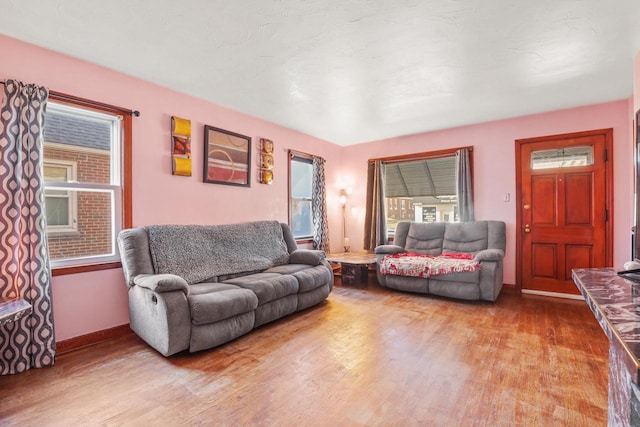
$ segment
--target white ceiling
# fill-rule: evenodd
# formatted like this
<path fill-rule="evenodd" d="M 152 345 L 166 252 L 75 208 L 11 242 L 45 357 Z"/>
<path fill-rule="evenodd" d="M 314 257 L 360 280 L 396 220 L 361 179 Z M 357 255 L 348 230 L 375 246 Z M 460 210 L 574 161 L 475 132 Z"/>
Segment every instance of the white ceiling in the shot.
<path fill-rule="evenodd" d="M 342 145 L 626 98 L 633 94 L 633 57 L 640 48 L 640 3 L 636 0 L 231 0 L 152 0 L 142 1 L 120 0 L 0 0 L 0 33 L 114 69 Z"/>

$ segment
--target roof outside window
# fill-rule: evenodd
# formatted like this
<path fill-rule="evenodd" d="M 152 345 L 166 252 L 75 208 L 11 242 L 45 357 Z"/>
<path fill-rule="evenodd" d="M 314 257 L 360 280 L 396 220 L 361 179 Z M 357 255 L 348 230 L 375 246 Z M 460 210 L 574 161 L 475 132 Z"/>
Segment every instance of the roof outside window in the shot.
<path fill-rule="evenodd" d="M 456 156 L 437 158 L 389 164 L 385 165 L 385 197 L 423 197 L 427 200 L 439 201 L 444 198 L 456 195 L 455 170 Z"/>

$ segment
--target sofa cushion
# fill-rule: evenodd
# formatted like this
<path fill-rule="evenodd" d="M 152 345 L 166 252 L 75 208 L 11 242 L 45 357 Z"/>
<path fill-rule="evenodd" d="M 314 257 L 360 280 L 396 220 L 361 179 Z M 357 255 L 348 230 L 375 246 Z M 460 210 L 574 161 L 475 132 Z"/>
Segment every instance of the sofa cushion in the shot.
<path fill-rule="evenodd" d="M 430 281 L 436 280 L 437 281 L 446 281 L 466 283 L 471 283 L 478 284 L 480 279 L 480 270 L 469 272 L 458 272 L 446 274 L 434 275 L 429 277 Z"/>
<path fill-rule="evenodd" d="M 190 295 L 198 295 L 206 293 L 215 292 L 226 290 L 235 289 L 241 289 L 238 287 L 233 285 L 222 283 L 218 283 L 204 282 L 196 284 L 192 285 L 189 285 Z"/>
<path fill-rule="evenodd" d="M 416 277 L 387 275 L 388 276 L 384 276 L 385 280 L 385 286 L 389 288 L 403 291 L 424 293 L 428 293 L 429 285 L 429 279 Z"/>
<path fill-rule="evenodd" d="M 292 274 L 297 279 L 299 286 L 299 293 L 307 292 L 327 284 L 331 281 L 331 272 L 325 267 L 321 265 L 310 268 L 308 268 Z"/>
<path fill-rule="evenodd" d="M 476 221 L 478 222 L 458 223 L 448 223 L 444 235 L 444 240 L 442 246 L 444 252 L 461 252 L 474 254 L 480 251 L 488 248 L 488 226 L 487 221 Z"/>
<path fill-rule="evenodd" d="M 406 238 L 405 249 L 409 252 L 432 255 L 438 255 L 442 253 L 442 247 L 445 234 L 445 229 L 446 223 L 442 222 L 438 223 L 411 223 Z"/>
<path fill-rule="evenodd" d="M 264 271 L 267 273 L 288 274 L 292 274 L 302 270 L 308 269 L 311 267 L 306 264 L 288 264 L 274 267 Z"/>
<path fill-rule="evenodd" d="M 194 352 L 214 347 L 232 340 L 251 331 L 255 324 L 255 311 L 246 312 L 217 322 L 200 325 L 192 325 L 190 337 L 189 351 Z"/>
<path fill-rule="evenodd" d="M 237 315 L 253 311 L 258 305 L 258 299 L 254 293 L 246 289 L 241 289 L 229 289 L 195 295 L 191 295 L 187 298 L 190 308 L 192 323 L 195 325 L 202 325 L 219 321 L 230 318 Z"/>
<path fill-rule="evenodd" d="M 491 261 L 495 262 L 500 261 L 504 258 L 504 251 L 497 249 L 486 249 L 477 253 L 475 257 L 476 261 L 480 262 L 485 261 Z"/>
<path fill-rule="evenodd" d="M 256 281 L 279 277 L 281 274 L 270 272 L 266 271 L 249 274 L 244 275 L 240 275 L 225 279 L 225 281 L 220 283 L 237 285 L 238 283 L 242 283 L 248 281 Z"/>
<path fill-rule="evenodd" d="M 331 274 L 325 266 L 321 265 L 312 267 L 305 264 L 289 264 L 287 265 L 277 266 L 265 271 L 265 273 L 276 273 L 288 275 L 293 275 L 298 281 L 299 286 L 298 293 L 307 292 L 316 288 L 323 286 L 331 281 Z"/>
<path fill-rule="evenodd" d="M 259 273 L 251 275 L 239 277 L 223 282 L 253 291 L 258 298 L 259 306 L 269 302 L 298 292 L 299 287 L 297 279 L 291 275 L 283 275 L 275 273 Z"/>
<path fill-rule="evenodd" d="M 381 246 L 377 246 L 374 250 L 374 253 L 379 254 L 397 254 L 405 252 L 405 251 L 404 247 L 399 246 L 395 245 L 379 245 Z"/>
<path fill-rule="evenodd" d="M 437 281 L 430 279 L 429 282 L 429 293 L 435 295 L 453 298 L 469 300 L 478 300 L 480 297 L 480 288 L 474 283 L 466 283 L 454 281 Z"/>
<path fill-rule="evenodd" d="M 187 282 L 182 278 L 178 276 L 170 274 L 148 275 L 150 274 L 141 274 L 134 277 L 133 281 L 135 285 L 143 287 L 159 293 L 179 290 L 188 295 L 190 290 Z"/>
<path fill-rule="evenodd" d="M 326 255 L 324 251 L 317 250 L 303 249 L 299 249 L 290 253 L 290 258 L 289 262 L 297 264 L 305 264 L 313 266 L 319 265 L 325 258 L 326 260 Z"/>
<path fill-rule="evenodd" d="M 297 311 L 303 310 L 314 305 L 318 304 L 327 298 L 331 290 L 331 284 L 326 284 L 307 292 L 302 292 L 298 293 Z"/>
<path fill-rule="evenodd" d="M 216 281 L 218 282 L 222 282 L 239 277 L 260 273 L 266 271 L 263 269 L 259 270 L 242 272 L 239 272 L 228 274 L 218 276 Z"/>

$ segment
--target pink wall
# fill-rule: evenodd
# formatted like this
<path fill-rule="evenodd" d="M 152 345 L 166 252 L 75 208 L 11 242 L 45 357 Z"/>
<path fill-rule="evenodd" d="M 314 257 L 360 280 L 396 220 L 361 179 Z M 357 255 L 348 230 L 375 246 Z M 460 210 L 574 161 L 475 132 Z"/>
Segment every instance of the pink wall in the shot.
<path fill-rule="evenodd" d="M 629 113 L 633 104 L 627 100 L 610 103 L 362 144 L 344 148 L 163 87 L 0 35 L 0 79 L 14 78 L 47 86 L 53 90 L 141 111 L 141 117 L 134 119 L 133 134 L 134 143 L 133 210 L 134 225 L 158 223 L 193 223 L 216 224 L 268 219 L 287 222 L 287 167 L 286 150 L 290 148 L 323 156 L 327 161 L 326 169 L 330 232 L 333 252 L 340 248 L 342 235 L 342 217 L 337 197 L 340 186 L 350 186 L 353 191 L 347 206 L 347 232 L 354 250 L 362 248 L 367 159 L 377 157 L 471 145 L 475 146 L 475 183 L 476 215 L 478 219 L 501 219 L 508 223 L 508 246 L 505 270 L 505 283 L 514 283 L 515 197 L 514 139 L 608 127 L 614 127 L 615 197 L 615 264 L 620 265 L 628 258 L 629 230 L 633 216 L 631 203 L 632 175 Z M 106 271 L 55 277 L 53 281 L 54 312 L 57 341 L 128 323 L 127 295 L 121 269 Z M 203 124 L 209 124 L 253 137 L 252 164 L 256 166 L 257 138 L 266 137 L 275 141 L 275 180 L 272 186 L 257 184 L 254 166 L 251 189 L 202 183 Z M 169 121 L 171 114 L 191 119 L 194 132 L 192 140 L 194 176 L 190 178 L 170 176 Z M 511 203 L 502 202 L 503 193 L 511 193 Z M 639 82 L 637 61 L 635 81 Z"/>
<path fill-rule="evenodd" d="M 474 194 L 476 219 L 488 219 L 501 220 L 507 222 L 507 248 L 504 281 L 509 284 L 515 284 L 515 232 L 516 217 L 515 194 L 515 140 L 525 138 L 604 128 L 614 128 L 614 264 L 619 267 L 630 257 L 630 229 L 633 217 L 632 156 L 632 146 L 629 131 L 629 99 L 613 102 L 469 126 L 360 144 L 344 148 L 343 162 L 344 180 L 355 189 L 350 199 L 347 228 L 353 246 L 357 249 L 363 246 L 367 159 L 465 146 L 474 145 Z M 504 193 L 510 193 L 510 202 L 503 202 Z"/>
<path fill-rule="evenodd" d="M 196 223 L 209 224 L 232 223 L 264 219 L 288 222 L 287 148 L 323 156 L 327 160 L 326 171 L 328 185 L 334 188 L 340 165 L 340 147 L 331 143 L 183 94 L 101 67 L 0 35 L 0 79 L 13 78 L 46 86 L 53 90 L 141 111 L 141 115 L 133 121 L 133 225 L 160 223 Z M 54 313 L 57 341 L 128 323 L 128 310 L 126 290 L 121 269 L 55 277 L 53 283 Z M 204 123 L 247 135 L 252 137 L 252 176 L 250 188 L 202 183 Z M 192 120 L 193 136 L 192 142 L 194 177 L 172 177 L 170 167 L 170 118 L 172 114 Z M 256 162 L 259 137 L 271 138 L 275 143 L 275 179 L 272 185 L 257 184 Z M 335 199 L 330 199 L 329 219 L 332 235 L 341 231 L 340 209 Z"/>

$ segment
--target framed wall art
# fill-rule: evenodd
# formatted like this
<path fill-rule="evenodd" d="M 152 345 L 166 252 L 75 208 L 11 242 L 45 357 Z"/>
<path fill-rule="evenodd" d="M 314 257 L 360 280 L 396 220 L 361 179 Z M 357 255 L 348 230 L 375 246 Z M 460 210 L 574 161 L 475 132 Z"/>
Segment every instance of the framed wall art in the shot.
<path fill-rule="evenodd" d="M 272 184 L 273 180 L 274 158 L 274 145 L 272 140 L 261 138 L 260 141 L 260 175 L 259 182 L 263 184 Z"/>
<path fill-rule="evenodd" d="M 172 175 L 191 176 L 192 174 L 191 143 L 191 121 L 189 120 L 173 116 L 171 117 L 172 153 Z"/>
<path fill-rule="evenodd" d="M 205 150 L 204 156 L 203 179 L 205 183 L 212 183 L 250 187 L 250 182 L 251 138 L 237 133 L 206 125 L 205 126 L 204 144 Z"/>

